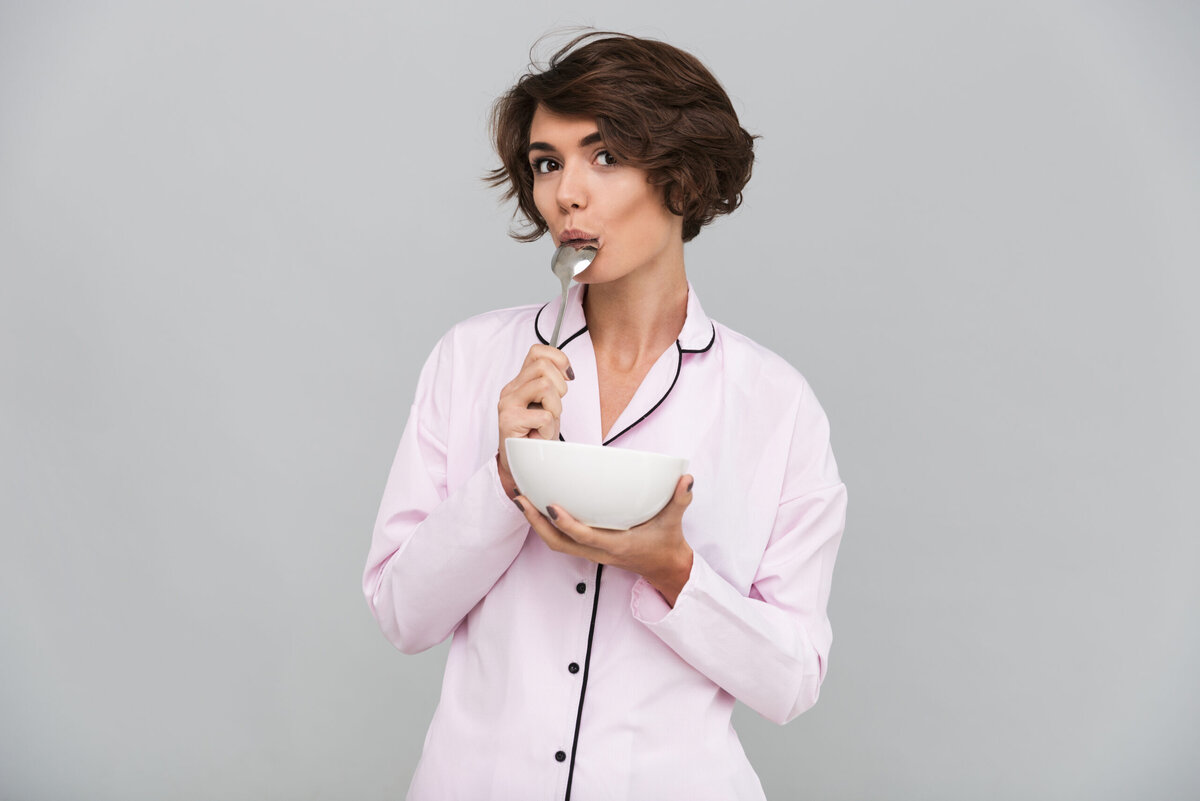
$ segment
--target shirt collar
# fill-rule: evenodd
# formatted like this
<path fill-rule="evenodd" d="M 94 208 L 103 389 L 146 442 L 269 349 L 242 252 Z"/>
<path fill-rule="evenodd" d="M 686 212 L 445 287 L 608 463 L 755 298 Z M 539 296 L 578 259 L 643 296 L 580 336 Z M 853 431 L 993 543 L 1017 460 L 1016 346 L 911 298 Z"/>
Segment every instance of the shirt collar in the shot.
<path fill-rule="evenodd" d="M 693 286 L 688 281 L 688 299 L 685 322 L 677 340 L 679 348 L 684 353 L 698 353 L 710 350 L 715 340 L 715 327 L 703 310 Z M 572 340 L 581 335 L 588 329 L 582 306 L 585 286 L 577 283 L 570 288 L 567 298 L 564 317 L 559 336 L 559 347 L 563 348 Z M 561 301 L 560 296 L 542 306 L 535 318 L 535 332 L 540 342 L 548 345 L 552 334 Z"/>

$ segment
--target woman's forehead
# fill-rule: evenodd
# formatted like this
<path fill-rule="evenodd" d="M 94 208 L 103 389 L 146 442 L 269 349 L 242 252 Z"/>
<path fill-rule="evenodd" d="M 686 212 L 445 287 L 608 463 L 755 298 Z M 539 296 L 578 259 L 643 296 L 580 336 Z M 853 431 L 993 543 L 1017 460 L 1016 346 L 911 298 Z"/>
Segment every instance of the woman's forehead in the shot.
<path fill-rule="evenodd" d="M 586 115 L 564 115 L 556 113 L 539 105 L 535 111 L 530 126 L 529 139 L 530 143 L 543 142 L 559 147 L 585 146 L 583 140 L 592 138 L 592 135 L 598 133 L 598 125 L 595 117 Z"/>

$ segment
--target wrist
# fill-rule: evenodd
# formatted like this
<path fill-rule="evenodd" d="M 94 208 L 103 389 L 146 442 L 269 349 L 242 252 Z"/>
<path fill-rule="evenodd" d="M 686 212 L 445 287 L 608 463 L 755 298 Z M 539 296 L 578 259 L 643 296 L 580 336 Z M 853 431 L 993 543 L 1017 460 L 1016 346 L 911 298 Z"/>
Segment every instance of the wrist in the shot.
<path fill-rule="evenodd" d="M 657 572 L 653 577 L 646 576 L 647 581 L 661 594 L 668 604 L 673 608 L 679 595 L 689 579 L 694 560 L 694 551 L 684 542 L 664 570 Z"/>
<path fill-rule="evenodd" d="M 515 481 L 510 471 L 501 451 L 498 451 L 496 457 L 498 475 L 502 486 L 506 494 L 510 497 L 515 497 L 518 493 Z"/>

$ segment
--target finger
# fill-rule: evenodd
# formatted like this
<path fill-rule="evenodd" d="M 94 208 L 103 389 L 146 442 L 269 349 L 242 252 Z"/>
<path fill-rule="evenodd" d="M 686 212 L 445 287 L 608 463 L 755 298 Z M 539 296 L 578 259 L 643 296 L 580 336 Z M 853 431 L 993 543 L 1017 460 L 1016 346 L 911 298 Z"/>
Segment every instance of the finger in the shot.
<path fill-rule="evenodd" d="M 579 556 L 597 563 L 602 563 L 607 555 L 599 550 L 580 544 L 561 530 L 550 520 L 534 507 L 530 500 L 521 494 L 514 501 L 522 508 L 530 525 L 543 541 L 553 550 L 573 556 Z"/>
<path fill-rule="evenodd" d="M 526 496 L 519 494 L 514 497 L 514 503 L 521 509 L 530 525 L 546 543 L 552 549 L 558 551 L 564 551 L 571 547 L 572 541 L 558 530 L 554 526 Z"/>
<path fill-rule="evenodd" d="M 545 404 L 545 398 L 552 397 L 560 399 L 567 394 L 569 388 L 564 377 L 552 363 L 540 362 L 532 366 L 524 368 L 518 375 L 504 386 L 501 391 L 498 406 L 502 410 L 505 406 L 516 405 L 527 407 L 533 403 Z"/>
<path fill-rule="evenodd" d="M 676 489 L 673 498 L 674 501 L 682 504 L 684 509 L 692 502 L 695 479 L 693 475 L 689 474 L 684 474 L 677 483 Z"/>
<path fill-rule="evenodd" d="M 540 426 L 530 431 L 528 436 L 549 440 L 557 440 L 560 432 L 560 425 L 558 417 L 552 417 Z"/>
<path fill-rule="evenodd" d="M 544 382 L 549 382 L 549 386 L 539 387 L 545 392 L 553 391 L 559 397 L 565 396 L 569 390 L 567 380 L 565 376 L 556 365 L 540 361 L 529 374 L 529 381 L 534 382 L 540 380 Z"/>
<path fill-rule="evenodd" d="M 582 556 L 584 548 L 558 529 L 542 515 L 540 521 L 535 522 L 530 525 L 539 536 L 552 550 L 574 556 Z"/>
<path fill-rule="evenodd" d="M 670 516 L 677 520 L 682 519 L 684 513 L 694 497 L 694 477 L 689 474 L 685 474 L 678 480 L 671 500 L 659 515 L 664 517 Z"/>
<path fill-rule="evenodd" d="M 547 345 L 535 344 L 530 349 L 523 365 L 522 371 L 540 361 L 546 361 L 553 365 L 559 373 L 569 380 L 573 380 L 574 376 L 568 357 L 560 349 L 552 348 Z"/>
<path fill-rule="evenodd" d="M 562 398 L 566 390 L 565 383 L 560 376 L 538 376 L 520 387 L 513 396 L 514 404 L 526 407 L 537 404 L 544 408 L 553 412 L 556 416 L 561 415 L 562 407 Z"/>
<path fill-rule="evenodd" d="M 526 437 L 537 431 L 545 439 L 557 439 L 559 427 L 559 417 L 549 410 L 534 408 L 530 409 L 521 408 L 507 410 L 500 424 L 502 439 Z"/>
<path fill-rule="evenodd" d="M 555 527 L 581 546 L 598 552 L 607 554 L 612 553 L 619 548 L 619 539 L 624 533 L 594 528 L 577 520 L 559 505 L 551 504 L 546 508 L 550 515 L 550 520 Z"/>
<path fill-rule="evenodd" d="M 527 497 L 520 493 L 518 487 L 518 494 L 513 497 L 513 501 L 524 514 L 528 522 L 532 525 L 536 524 L 539 520 L 543 521 L 547 520 Z"/>
<path fill-rule="evenodd" d="M 518 386 L 502 395 L 498 408 L 501 414 L 509 407 L 529 408 L 534 409 L 549 408 L 557 415 L 561 415 L 561 399 L 565 389 L 561 377 L 553 378 L 545 376 L 538 376 Z"/>

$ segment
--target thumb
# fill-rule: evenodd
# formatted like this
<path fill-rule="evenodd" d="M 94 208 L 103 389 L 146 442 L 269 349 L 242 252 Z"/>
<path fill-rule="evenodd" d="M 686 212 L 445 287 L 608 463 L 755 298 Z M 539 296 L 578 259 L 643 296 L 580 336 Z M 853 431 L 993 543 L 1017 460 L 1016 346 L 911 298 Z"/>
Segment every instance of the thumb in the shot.
<path fill-rule="evenodd" d="M 680 524 L 684 513 L 692 501 L 694 481 L 693 475 L 685 474 L 677 482 L 673 496 L 667 503 L 651 520 L 640 525 L 647 525 L 658 524 L 676 525 Z"/>
<path fill-rule="evenodd" d="M 692 501 L 693 497 L 694 478 L 691 474 L 686 474 L 681 477 L 677 483 L 671 504 L 681 516 Z"/>

